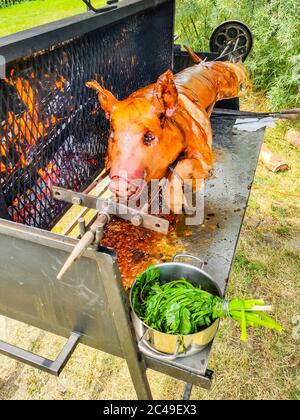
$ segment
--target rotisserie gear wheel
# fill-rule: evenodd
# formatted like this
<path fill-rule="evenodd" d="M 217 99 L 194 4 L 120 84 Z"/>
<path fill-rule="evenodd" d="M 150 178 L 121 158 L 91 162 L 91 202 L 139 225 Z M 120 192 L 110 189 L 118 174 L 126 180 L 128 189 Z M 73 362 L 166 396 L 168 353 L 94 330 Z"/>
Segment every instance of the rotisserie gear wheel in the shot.
<path fill-rule="evenodd" d="M 228 55 L 233 54 L 238 58 L 241 58 L 243 62 L 245 61 L 251 51 L 253 44 L 253 35 L 251 31 L 248 26 L 239 21 L 231 20 L 223 23 L 214 30 L 210 38 L 210 51 L 222 55 L 222 53 L 225 53 L 228 60 Z"/>

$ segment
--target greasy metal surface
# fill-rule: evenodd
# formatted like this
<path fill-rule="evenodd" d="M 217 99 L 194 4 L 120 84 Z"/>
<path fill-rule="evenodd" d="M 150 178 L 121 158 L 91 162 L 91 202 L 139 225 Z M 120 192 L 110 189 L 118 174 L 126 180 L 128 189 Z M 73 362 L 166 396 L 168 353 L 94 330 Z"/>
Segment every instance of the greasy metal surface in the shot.
<path fill-rule="evenodd" d="M 209 390 L 211 387 L 211 378 L 206 369 L 205 373 L 201 373 L 201 362 L 199 359 L 199 355 L 192 356 L 195 360 L 194 364 L 195 368 L 188 366 L 190 365 L 183 360 L 185 359 L 180 359 L 180 363 L 176 364 L 172 362 L 166 361 L 159 361 L 151 357 L 143 356 L 145 360 L 147 368 L 151 369 L 172 377 L 176 379 L 181 380 L 186 383 L 190 383 L 192 384 Z M 208 359 L 209 353 L 206 356 Z"/>
<path fill-rule="evenodd" d="M 195 378 L 201 377 L 201 379 L 205 378 L 212 346 L 212 343 L 211 343 L 201 351 L 187 357 L 181 357 L 174 360 L 164 361 L 165 373 L 166 373 L 167 366 L 170 371 L 173 369 L 184 370 L 191 375 L 191 380 L 186 382 L 193 382 L 195 385 L 195 380 L 192 379 L 193 375 L 196 375 Z M 206 387 L 207 388 L 211 387 L 209 383 Z M 150 356 L 149 359 L 153 359 Z M 169 376 L 173 376 L 172 374 Z"/>
<path fill-rule="evenodd" d="M 264 130 L 251 133 L 233 130 L 234 121 L 222 121 L 218 118 L 213 120 L 214 137 L 213 141 L 216 158 L 212 176 L 206 181 L 205 202 L 205 226 L 198 226 L 192 227 L 193 235 L 184 239 L 187 251 L 196 255 L 205 261 L 204 270 L 208 272 L 217 283 L 222 292 L 225 292 L 241 227 L 257 164 L 260 148 L 263 140 Z"/>
<path fill-rule="evenodd" d="M 79 199 L 78 203 L 82 206 L 97 210 L 101 213 L 102 212 L 113 215 L 116 215 L 122 219 L 131 221 L 133 217 L 139 215 L 141 218 L 141 226 L 148 229 L 164 234 L 168 234 L 169 224 L 167 220 L 152 215 L 124 205 L 113 200 L 107 200 L 87 194 L 75 192 L 57 187 L 53 187 L 53 197 L 58 200 L 70 203 L 74 203 L 73 199 L 75 198 Z"/>
<path fill-rule="evenodd" d="M 151 392 L 145 373 L 146 367 L 138 352 L 133 328 L 130 322 L 129 308 L 124 290 L 122 286 L 119 271 L 115 263 L 115 256 L 112 250 L 103 248 L 98 251 L 89 249 L 79 261 L 71 268 L 62 281 L 56 279 L 57 274 L 65 260 L 67 255 L 78 241 L 62 236 L 6 221 L 0 221 L 0 314 L 21 321 L 62 336 L 69 337 L 72 332 L 76 331 L 80 336 L 81 342 L 102 351 L 125 358 L 139 399 L 151 399 Z"/>

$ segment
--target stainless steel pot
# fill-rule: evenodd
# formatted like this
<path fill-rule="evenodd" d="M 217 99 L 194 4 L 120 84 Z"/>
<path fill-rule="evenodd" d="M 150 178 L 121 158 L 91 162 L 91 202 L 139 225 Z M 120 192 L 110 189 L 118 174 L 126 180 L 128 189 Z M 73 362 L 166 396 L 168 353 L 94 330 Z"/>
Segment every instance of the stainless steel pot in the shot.
<path fill-rule="evenodd" d="M 178 357 L 184 357 L 202 351 L 214 338 L 218 329 L 219 323 L 217 319 L 211 326 L 193 334 L 183 336 L 171 335 L 154 330 L 139 319 L 134 310 L 132 303 L 132 295 L 136 282 L 134 282 L 130 294 L 130 300 L 132 311 L 132 318 L 139 342 L 139 348 L 142 352 L 155 358 L 172 360 Z M 204 264 L 199 258 L 188 254 L 176 254 L 172 262 L 159 264 L 155 266 L 160 269 L 162 282 L 169 282 L 183 277 L 195 285 L 200 285 L 202 289 L 215 295 L 222 296 L 218 287 L 211 277 L 203 270 Z M 178 259 L 183 257 L 195 260 L 200 263 L 200 267 L 181 262 L 177 262 Z"/>

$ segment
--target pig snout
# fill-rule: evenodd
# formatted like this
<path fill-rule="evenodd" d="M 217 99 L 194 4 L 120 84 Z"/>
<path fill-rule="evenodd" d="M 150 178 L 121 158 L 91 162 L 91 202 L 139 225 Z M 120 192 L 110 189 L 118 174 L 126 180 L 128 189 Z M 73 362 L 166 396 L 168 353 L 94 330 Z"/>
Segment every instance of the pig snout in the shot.
<path fill-rule="evenodd" d="M 111 177 L 111 181 L 109 187 L 112 192 L 117 196 L 121 198 L 128 198 L 139 192 L 142 188 L 144 182 L 143 179 L 138 179 L 130 180 L 116 175 Z"/>

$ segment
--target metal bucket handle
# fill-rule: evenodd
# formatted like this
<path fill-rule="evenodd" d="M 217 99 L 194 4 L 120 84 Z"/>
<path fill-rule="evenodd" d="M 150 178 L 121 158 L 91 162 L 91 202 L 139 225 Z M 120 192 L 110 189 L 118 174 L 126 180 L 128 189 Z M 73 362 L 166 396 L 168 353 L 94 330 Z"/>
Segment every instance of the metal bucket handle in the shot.
<path fill-rule="evenodd" d="M 196 260 L 201 263 L 200 269 L 203 269 L 205 265 L 205 262 L 199 258 L 193 255 L 189 254 L 181 253 L 177 253 L 179 254 L 175 254 L 172 261 L 175 262 L 179 258 L 187 258 Z"/>

